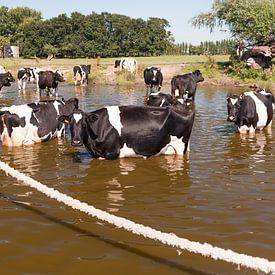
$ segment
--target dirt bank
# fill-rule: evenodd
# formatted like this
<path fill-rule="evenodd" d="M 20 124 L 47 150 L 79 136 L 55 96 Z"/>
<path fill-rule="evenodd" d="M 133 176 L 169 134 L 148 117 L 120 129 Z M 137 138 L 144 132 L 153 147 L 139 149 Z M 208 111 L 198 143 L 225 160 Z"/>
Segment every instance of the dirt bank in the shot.
<path fill-rule="evenodd" d="M 118 69 L 114 68 L 114 64 L 98 68 L 96 65 L 92 66 L 90 78 L 92 79 L 93 84 L 119 85 L 123 85 L 118 81 Z M 258 82 L 244 83 L 239 80 L 230 77 L 223 73 L 222 75 L 210 77 L 204 75 L 205 80 L 199 85 L 209 85 L 226 86 L 224 85 L 233 86 L 240 86 L 247 87 L 256 89 L 262 86 Z M 183 74 L 183 70 L 187 64 L 155 64 L 154 66 L 161 68 L 164 78 L 163 85 L 166 86 L 170 85 L 171 78 L 176 75 Z M 64 65 L 58 67 L 49 65 L 45 67 L 41 67 L 41 69 L 46 70 L 61 70 L 64 74 L 68 84 L 73 84 L 72 65 Z M 143 73 L 143 68 L 141 67 L 138 71 L 134 78 L 124 84 L 144 84 Z M 275 83 L 271 83 L 271 89 L 275 89 Z"/>

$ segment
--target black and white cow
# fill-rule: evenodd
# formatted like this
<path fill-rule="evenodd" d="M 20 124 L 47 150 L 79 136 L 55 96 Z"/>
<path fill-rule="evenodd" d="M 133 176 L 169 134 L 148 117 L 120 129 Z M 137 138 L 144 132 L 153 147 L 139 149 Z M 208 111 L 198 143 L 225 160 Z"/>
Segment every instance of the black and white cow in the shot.
<path fill-rule="evenodd" d="M 173 97 L 171 94 L 167 94 L 159 92 L 155 92 L 157 93 L 152 93 L 148 96 L 147 100 L 146 105 L 151 106 L 156 106 L 160 107 L 173 106 L 186 103 L 185 100 L 178 98 Z"/>
<path fill-rule="evenodd" d="M 41 95 L 43 90 L 47 89 L 47 95 L 51 95 L 54 93 L 56 93 L 58 87 L 58 83 L 61 82 L 65 81 L 63 74 L 58 69 L 56 72 L 50 71 L 40 71 L 39 74 L 39 79 L 38 84 L 40 93 L 40 97 Z"/>
<path fill-rule="evenodd" d="M 133 58 L 128 58 L 124 57 L 126 58 L 122 58 L 119 60 L 115 60 L 115 68 L 119 67 L 119 69 L 120 71 L 125 70 L 133 74 L 133 73 L 137 73 L 137 61 Z"/>
<path fill-rule="evenodd" d="M 17 74 L 18 84 L 18 88 L 19 92 L 21 91 L 25 92 L 26 87 L 26 83 L 36 83 L 37 89 L 38 92 L 39 90 L 39 84 L 38 86 L 39 78 L 39 72 L 42 70 L 38 68 L 26 67 L 28 68 L 21 68 L 19 69 Z"/>
<path fill-rule="evenodd" d="M 197 83 L 204 81 L 204 79 L 200 71 L 199 70 L 195 70 L 194 72 L 186 74 L 174 76 L 171 81 L 171 92 L 172 96 L 177 97 L 190 99 L 194 100 L 197 87 Z"/>
<path fill-rule="evenodd" d="M 14 82 L 15 80 L 10 72 L 5 72 L 7 73 L 0 73 L 0 92 L 3 86 L 8 87 L 12 86 L 11 85 L 11 82 Z"/>
<path fill-rule="evenodd" d="M 78 98 L 72 98 L 66 101 L 64 100 L 55 100 L 43 101 L 21 105 L 13 105 L 9 107 L 0 108 L 0 131 L 2 144 L 6 146 L 16 146 L 29 145 L 40 142 L 47 141 L 56 137 L 62 137 L 65 133 L 65 128 L 63 123 L 58 120 L 59 115 L 69 115 L 73 113 L 74 109 L 78 109 Z"/>
<path fill-rule="evenodd" d="M 257 91 L 243 92 L 240 96 L 229 94 L 227 96 L 227 103 L 228 115 L 227 120 L 235 123 L 240 133 L 255 133 L 256 128 L 261 130 L 266 127 L 270 128 L 272 124 L 273 114 L 274 98 L 271 92 L 263 90 Z"/>
<path fill-rule="evenodd" d="M 147 67 L 144 71 L 144 79 L 146 86 L 146 91 L 148 94 L 148 89 L 151 93 L 154 87 L 157 87 L 157 89 L 159 92 L 162 86 L 163 78 L 163 76 L 160 68 L 154 67 Z"/>
<path fill-rule="evenodd" d="M 135 106 L 110 106 L 91 112 L 84 112 L 80 110 L 74 111 L 73 115 L 69 116 L 61 116 L 59 120 L 69 122 L 71 133 L 71 145 L 78 146 L 84 145 L 94 158 L 116 159 L 126 157 L 141 156 L 148 157 L 163 154 L 173 154 L 182 155 L 189 151 L 189 142 L 194 120 L 194 109 L 184 106 L 178 108 L 170 106 L 169 107 Z"/>
<path fill-rule="evenodd" d="M 78 65 L 73 67 L 73 71 L 75 84 L 76 86 L 79 81 L 81 86 L 82 85 L 86 82 L 86 85 L 88 85 L 88 75 L 90 74 L 91 66 L 92 65 Z"/>

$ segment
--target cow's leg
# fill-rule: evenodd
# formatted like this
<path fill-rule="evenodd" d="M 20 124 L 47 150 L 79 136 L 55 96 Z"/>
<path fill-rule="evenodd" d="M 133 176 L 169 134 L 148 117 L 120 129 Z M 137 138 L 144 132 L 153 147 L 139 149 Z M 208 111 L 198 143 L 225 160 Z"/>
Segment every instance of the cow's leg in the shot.
<path fill-rule="evenodd" d="M 249 131 L 249 127 L 247 125 L 243 125 L 238 128 L 239 133 L 244 134 L 248 133 L 246 132 Z"/>
<path fill-rule="evenodd" d="M 19 93 L 22 89 L 22 81 L 20 78 L 18 81 L 18 87 Z"/>
<path fill-rule="evenodd" d="M 27 80 L 23 80 L 23 88 L 22 86 L 23 90 L 23 93 L 25 93 L 26 85 Z"/>
<path fill-rule="evenodd" d="M 253 125 L 252 124 L 249 128 L 249 134 L 254 134 L 256 130 L 256 126 L 255 129 Z"/>
<path fill-rule="evenodd" d="M 36 82 L 37 90 L 38 93 L 40 91 L 38 83 L 38 79 Z"/>

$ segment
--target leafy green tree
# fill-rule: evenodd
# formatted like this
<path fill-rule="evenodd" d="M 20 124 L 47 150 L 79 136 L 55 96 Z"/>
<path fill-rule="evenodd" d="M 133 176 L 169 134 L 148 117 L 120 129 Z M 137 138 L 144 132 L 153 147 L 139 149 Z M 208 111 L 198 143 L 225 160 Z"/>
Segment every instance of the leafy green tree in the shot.
<path fill-rule="evenodd" d="M 0 7 L 0 35 L 7 36 L 13 36 L 25 21 L 30 19 L 37 20 L 41 20 L 41 12 L 39 12 L 33 9 L 26 7 L 20 7 L 8 9 L 8 8 L 4 6 Z"/>
<path fill-rule="evenodd" d="M 227 26 L 230 32 L 234 38 L 245 42 L 251 45 L 260 44 L 266 41 L 270 33 L 275 33 L 275 4 L 274 0 L 215 0 L 212 6 L 212 10 L 210 12 L 202 13 L 192 18 L 192 23 L 194 27 L 208 27 L 212 33 L 215 27 L 220 27 Z"/>

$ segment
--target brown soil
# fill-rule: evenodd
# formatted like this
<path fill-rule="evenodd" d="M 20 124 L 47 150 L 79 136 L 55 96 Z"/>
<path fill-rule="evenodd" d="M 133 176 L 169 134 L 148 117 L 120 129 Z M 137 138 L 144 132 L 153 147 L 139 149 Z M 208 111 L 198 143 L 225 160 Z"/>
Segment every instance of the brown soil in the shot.
<path fill-rule="evenodd" d="M 237 86 L 241 87 L 241 86 L 253 88 L 258 88 L 257 84 L 253 83 L 242 83 L 235 79 L 229 77 L 225 75 L 217 79 L 213 78 L 208 78 L 204 76 L 205 80 L 199 85 L 203 85 L 232 86 Z M 161 68 L 164 78 L 163 82 L 163 86 L 170 87 L 170 82 L 172 77 L 179 74 L 182 74 L 182 70 L 186 64 L 155 64 L 155 66 Z M 101 71 L 102 75 L 105 75 L 104 79 L 100 80 L 95 80 L 93 84 L 98 84 L 117 85 L 117 74 L 118 70 L 112 65 L 108 65 L 105 71 Z M 66 79 L 70 74 L 72 78 L 72 67 L 68 65 L 69 66 L 64 66 L 60 67 L 54 66 L 41 67 L 41 69 L 48 70 L 55 70 L 59 69 L 63 72 Z M 140 73 L 135 76 L 135 80 L 133 84 L 144 84 L 144 81 L 142 73 Z M 92 69 L 91 76 L 96 68 L 94 67 Z"/>

